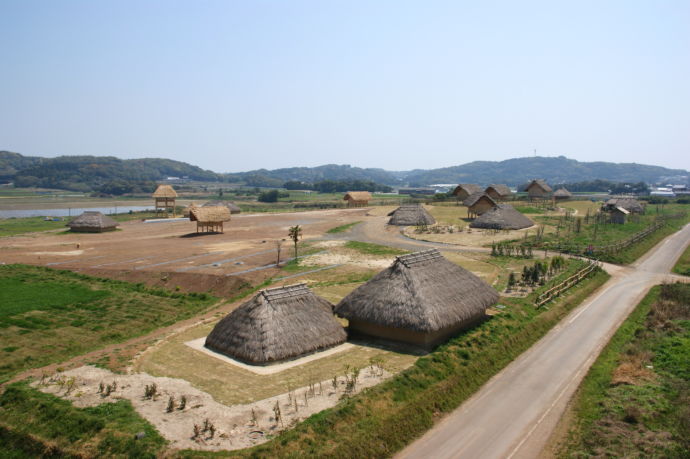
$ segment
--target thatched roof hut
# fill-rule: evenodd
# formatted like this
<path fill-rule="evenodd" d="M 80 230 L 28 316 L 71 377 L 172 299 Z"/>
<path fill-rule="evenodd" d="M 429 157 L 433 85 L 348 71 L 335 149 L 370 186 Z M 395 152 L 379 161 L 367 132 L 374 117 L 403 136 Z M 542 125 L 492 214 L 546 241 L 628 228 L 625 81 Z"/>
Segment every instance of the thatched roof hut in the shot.
<path fill-rule="evenodd" d="M 616 205 L 610 212 L 610 219 L 611 223 L 620 224 L 625 224 L 627 217 L 630 212 L 623 208 Z"/>
<path fill-rule="evenodd" d="M 530 199 L 539 198 L 545 198 L 549 197 L 553 190 L 543 179 L 535 179 L 530 182 L 525 188 L 526 193 L 527 192 Z"/>
<path fill-rule="evenodd" d="M 467 206 L 468 210 L 468 217 L 472 218 L 482 214 L 492 208 L 496 207 L 497 204 L 492 198 L 482 191 L 478 191 L 469 196 L 468 198 L 463 201 L 463 205 Z"/>
<path fill-rule="evenodd" d="M 485 212 L 474 220 L 469 226 L 473 228 L 478 228 L 502 230 L 514 230 L 528 228 L 534 225 L 532 221 L 514 208 L 514 207 L 508 204 L 498 204 L 497 206 Z"/>
<path fill-rule="evenodd" d="M 197 232 L 223 232 L 223 223 L 230 220 L 231 218 L 230 210 L 225 206 L 205 207 L 190 207 L 190 221 L 197 221 Z"/>
<path fill-rule="evenodd" d="M 348 191 L 344 196 L 343 200 L 348 201 L 348 207 L 360 207 L 367 206 L 372 197 L 371 193 L 367 191 Z"/>
<path fill-rule="evenodd" d="M 606 201 L 604 206 L 604 210 L 611 211 L 617 207 L 623 208 L 624 209 L 631 213 L 636 213 L 640 214 L 644 213 L 645 209 L 644 205 L 639 201 L 631 197 L 616 197 L 610 199 Z"/>
<path fill-rule="evenodd" d="M 167 213 L 170 211 L 174 217 L 175 209 L 175 203 L 177 196 L 176 192 L 171 185 L 158 185 L 157 189 L 154 191 L 153 196 L 155 203 L 155 212 L 163 211 Z"/>
<path fill-rule="evenodd" d="M 391 216 L 388 224 L 392 225 L 405 226 L 430 225 L 435 223 L 434 217 L 430 215 L 426 209 L 420 205 L 416 204 L 410 205 L 402 205 L 387 215 Z"/>
<path fill-rule="evenodd" d="M 566 188 L 562 187 L 561 187 L 553 193 L 553 195 L 554 199 L 559 200 L 563 200 L 568 199 L 572 197 L 572 193 L 567 190 Z"/>
<path fill-rule="evenodd" d="M 331 303 L 317 296 L 307 288 L 305 284 L 288 286 L 263 290 L 221 320 L 206 338 L 205 347 L 250 364 L 266 364 L 296 357 L 343 343 L 346 339 L 346 332 L 333 315 Z"/>
<path fill-rule="evenodd" d="M 483 191 L 479 185 L 475 184 L 471 184 L 460 184 L 456 187 L 452 193 L 459 200 L 463 201 L 467 198 L 474 193 Z"/>
<path fill-rule="evenodd" d="M 336 314 L 349 320 L 349 331 L 429 347 L 433 346 L 484 318 L 486 309 L 498 300 L 499 295 L 492 287 L 472 273 L 446 259 L 435 249 L 399 256 L 390 267 L 384 270 L 346 296 L 335 308 Z"/>
<path fill-rule="evenodd" d="M 193 202 L 183 209 L 183 217 L 188 218 L 190 217 L 191 210 L 198 207 L 200 207 Z"/>
<path fill-rule="evenodd" d="M 234 203 L 229 201 L 210 201 L 206 203 L 201 207 L 211 207 L 224 206 L 229 209 L 231 214 L 237 214 L 241 213 L 241 208 Z"/>
<path fill-rule="evenodd" d="M 176 192 L 171 185 L 158 185 L 157 189 L 154 191 L 153 196 L 155 198 L 175 198 L 178 196 Z"/>
<path fill-rule="evenodd" d="M 71 232 L 94 232 L 92 233 L 114 231 L 119 224 L 115 220 L 97 211 L 86 211 L 67 224 Z"/>
<path fill-rule="evenodd" d="M 507 185 L 503 184 L 491 184 L 484 190 L 486 194 L 496 201 L 496 200 L 500 200 L 507 199 L 512 193 L 510 189 Z"/>

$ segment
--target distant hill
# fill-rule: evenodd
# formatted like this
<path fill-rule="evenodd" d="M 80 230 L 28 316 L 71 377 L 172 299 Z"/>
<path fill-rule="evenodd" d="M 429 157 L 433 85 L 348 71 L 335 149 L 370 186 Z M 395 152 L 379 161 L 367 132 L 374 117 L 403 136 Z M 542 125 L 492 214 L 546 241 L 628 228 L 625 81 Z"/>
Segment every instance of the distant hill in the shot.
<path fill-rule="evenodd" d="M 115 194 L 131 192 L 150 191 L 156 182 L 169 176 L 184 177 L 201 181 L 218 181 L 240 183 L 250 186 L 281 187 L 286 181 L 312 183 L 326 181 L 370 181 L 381 185 L 400 186 L 420 186 L 438 183 L 461 183 L 468 182 L 481 184 L 500 183 L 516 186 L 535 178 L 543 178 L 552 184 L 590 181 L 599 179 L 616 182 L 637 182 L 656 183 L 665 177 L 690 175 L 689 171 L 632 163 L 582 162 L 564 157 L 525 157 L 496 162 L 488 161 L 476 161 L 462 165 L 430 170 L 395 171 L 330 164 L 316 167 L 298 167 L 270 170 L 262 169 L 245 172 L 223 174 L 210 171 L 182 162 L 165 159 L 152 158 L 124 160 L 113 157 L 75 156 L 63 156 L 55 158 L 32 157 L 0 150 L 0 181 L 12 181 L 19 187 L 35 186 L 80 191 L 99 191 Z"/>
<path fill-rule="evenodd" d="M 502 183 L 515 186 L 536 178 L 542 178 L 553 184 L 560 183 L 589 181 L 597 179 L 619 182 L 638 182 L 655 183 L 663 177 L 682 175 L 689 175 L 688 171 L 633 163 L 583 162 L 560 156 L 558 157 L 523 157 L 498 162 L 486 161 L 477 161 L 457 166 L 428 170 L 414 170 L 406 173 L 405 180 L 415 186 L 437 183 L 477 183 L 481 184 Z"/>

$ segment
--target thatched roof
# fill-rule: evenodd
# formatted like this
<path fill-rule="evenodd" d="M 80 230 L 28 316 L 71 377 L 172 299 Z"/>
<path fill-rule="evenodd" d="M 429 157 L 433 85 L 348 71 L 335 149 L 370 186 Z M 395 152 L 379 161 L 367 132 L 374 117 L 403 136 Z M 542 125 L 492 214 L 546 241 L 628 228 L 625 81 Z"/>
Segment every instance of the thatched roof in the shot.
<path fill-rule="evenodd" d="M 183 209 L 183 217 L 190 217 L 191 211 L 191 209 L 198 208 L 198 206 L 193 202 Z"/>
<path fill-rule="evenodd" d="M 366 201 L 370 200 L 372 196 L 370 192 L 366 191 L 348 191 L 344 196 L 343 200 Z"/>
<path fill-rule="evenodd" d="M 463 201 L 463 205 L 470 207 L 477 203 L 480 199 L 484 198 L 488 199 L 495 207 L 496 203 L 489 195 L 487 195 L 484 191 L 480 191 L 473 193 Z"/>
<path fill-rule="evenodd" d="M 435 219 L 420 205 L 414 204 L 412 205 L 403 205 L 399 207 L 388 215 L 392 216 L 387 224 L 401 226 L 424 225 L 431 225 L 435 223 Z"/>
<path fill-rule="evenodd" d="M 240 207 L 235 204 L 235 203 L 227 201 L 210 201 L 206 203 L 201 207 L 212 207 L 223 206 L 227 207 L 230 211 L 231 214 L 237 214 L 241 212 L 241 211 Z"/>
<path fill-rule="evenodd" d="M 624 215 L 626 215 L 630 214 L 630 212 L 624 208 L 617 206 L 613 208 L 612 212 L 618 212 Z"/>
<path fill-rule="evenodd" d="M 119 226 L 119 223 L 98 211 L 85 211 L 66 225 L 73 230 L 98 231 L 111 230 Z"/>
<path fill-rule="evenodd" d="M 226 206 L 204 207 L 198 207 L 194 206 L 189 208 L 190 212 L 189 217 L 191 221 L 197 221 L 202 223 L 221 222 L 229 221 L 231 218 L 230 210 Z"/>
<path fill-rule="evenodd" d="M 635 213 L 640 213 L 644 212 L 644 205 L 636 199 L 629 197 L 619 197 L 607 200 L 605 204 L 607 208 L 611 210 L 616 207 L 620 207 L 630 212 Z"/>
<path fill-rule="evenodd" d="M 461 190 L 463 190 L 470 195 L 474 193 L 483 191 L 481 187 L 479 185 L 475 184 L 471 184 L 467 183 L 468 184 L 459 184 L 454 190 L 452 194 L 454 195 L 458 195 Z"/>
<path fill-rule="evenodd" d="M 159 185 L 153 194 L 153 198 L 174 198 L 178 196 L 176 192 L 171 185 Z"/>
<path fill-rule="evenodd" d="M 511 191 L 509 187 L 507 185 L 503 184 L 490 184 L 485 190 L 488 194 L 490 190 L 492 190 L 502 197 L 506 197 L 511 195 Z"/>
<path fill-rule="evenodd" d="M 350 320 L 364 321 L 382 326 L 406 329 L 422 333 L 434 332 L 474 318 L 485 313 L 485 310 L 499 299 L 498 293 L 488 284 L 472 273 L 446 259 L 436 249 L 432 249 L 398 257 L 390 267 L 377 274 L 372 279 L 349 294 L 335 308 L 335 313 Z"/>
<path fill-rule="evenodd" d="M 541 188 L 544 192 L 549 193 L 553 191 L 551 187 L 547 184 L 545 180 L 541 179 L 534 179 L 525 187 L 525 191 L 527 191 L 533 186 L 537 186 Z"/>
<path fill-rule="evenodd" d="M 250 300 L 244 303 L 220 321 L 206 338 L 205 346 L 211 349 L 249 363 L 263 364 L 295 357 L 339 344 L 346 340 L 346 332 L 333 315 L 331 303 L 315 295 L 303 283 L 291 286 L 262 290 Z"/>
<path fill-rule="evenodd" d="M 512 206 L 508 204 L 500 204 L 497 206 L 487 211 L 475 219 L 469 226 L 473 228 L 478 228 L 506 230 L 513 230 L 527 228 L 533 226 L 535 223 L 518 211 Z"/>
<path fill-rule="evenodd" d="M 566 188 L 562 187 L 553 193 L 553 196 L 556 197 L 563 197 L 561 198 L 571 197 L 572 195 Z"/>

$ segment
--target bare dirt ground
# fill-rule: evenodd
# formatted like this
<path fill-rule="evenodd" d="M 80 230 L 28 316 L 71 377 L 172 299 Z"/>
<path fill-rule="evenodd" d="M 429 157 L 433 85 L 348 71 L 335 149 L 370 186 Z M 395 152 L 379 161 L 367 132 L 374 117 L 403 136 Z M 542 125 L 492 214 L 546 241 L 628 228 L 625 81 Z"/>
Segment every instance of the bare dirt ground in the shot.
<path fill-rule="evenodd" d="M 34 387 L 69 400 L 76 406 L 85 407 L 114 402 L 121 399 L 129 400 L 139 414 L 156 427 L 160 434 L 170 442 L 170 447 L 177 449 L 216 450 L 231 450 L 249 447 L 266 441 L 284 429 L 290 427 L 313 414 L 335 405 L 346 392 L 346 378 L 339 378 L 334 387 L 332 380 L 316 381 L 310 386 L 296 388 L 290 393 L 285 393 L 251 403 L 227 406 L 217 402 L 207 393 L 197 389 L 185 380 L 165 377 L 156 377 L 143 373 L 122 375 L 91 366 L 84 366 L 34 382 Z M 367 368 L 360 373 L 352 395 L 391 376 L 387 371 L 376 368 Z M 214 426 L 214 432 L 207 430 L 194 438 L 194 425 L 202 429 L 206 421 Z M 157 395 L 151 399 L 144 397 L 146 386 L 155 384 Z M 116 383 L 115 390 L 106 397 L 100 388 L 101 384 L 111 386 Z M 176 407 L 168 413 L 168 406 L 171 396 Z M 187 400 L 184 409 L 179 409 L 182 396 Z M 283 421 L 276 419 L 276 405 Z"/>

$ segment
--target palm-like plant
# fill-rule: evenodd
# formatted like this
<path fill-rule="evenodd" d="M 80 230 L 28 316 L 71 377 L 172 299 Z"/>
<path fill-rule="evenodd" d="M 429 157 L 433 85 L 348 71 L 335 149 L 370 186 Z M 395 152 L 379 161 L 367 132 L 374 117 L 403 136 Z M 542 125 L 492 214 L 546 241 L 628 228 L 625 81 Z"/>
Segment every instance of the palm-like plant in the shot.
<path fill-rule="evenodd" d="M 288 235 L 292 240 L 294 244 L 294 250 L 295 256 L 294 254 L 295 259 L 297 258 L 298 254 L 298 242 L 302 234 L 302 228 L 298 225 L 295 226 L 291 227 L 290 226 Z"/>

